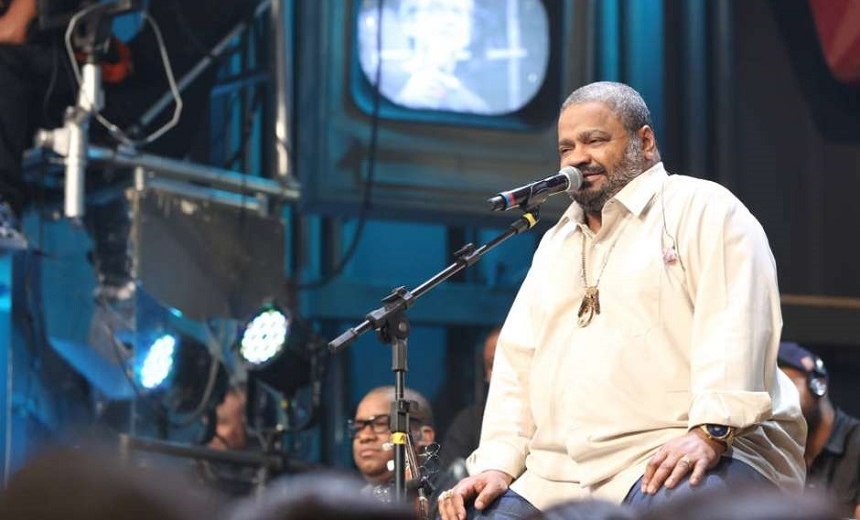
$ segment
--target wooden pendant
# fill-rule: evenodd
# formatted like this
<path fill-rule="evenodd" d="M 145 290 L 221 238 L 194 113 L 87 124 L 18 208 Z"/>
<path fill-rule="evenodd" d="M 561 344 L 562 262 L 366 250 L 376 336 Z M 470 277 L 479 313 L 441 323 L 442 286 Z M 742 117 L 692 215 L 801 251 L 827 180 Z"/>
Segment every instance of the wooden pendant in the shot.
<path fill-rule="evenodd" d="M 595 314 L 600 314 L 599 292 L 597 286 L 590 286 L 585 288 L 585 292 L 578 313 L 578 327 L 586 327 L 592 320 Z"/>

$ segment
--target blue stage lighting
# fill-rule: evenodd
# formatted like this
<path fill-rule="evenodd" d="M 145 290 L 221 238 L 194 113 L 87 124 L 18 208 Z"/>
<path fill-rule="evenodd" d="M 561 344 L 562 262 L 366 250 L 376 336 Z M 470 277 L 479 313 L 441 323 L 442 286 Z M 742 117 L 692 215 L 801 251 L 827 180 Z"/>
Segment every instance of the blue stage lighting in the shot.
<path fill-rule="evenodd" d="M 239 356 L 252 368 L 260 367 L 275 359 L 283 350 L 287 342 L 291 324 L 291 319 L 287 313 L 276 308 L 270 306 L 263 309 L 255 315 L 247 325 L 242 335 L 239 347 Z"/>
<path fill-rule="evenodd" d="M 146 390 L 151 390 L 159 387 L 167 380 L 172 371 L 174 363 L 174 359 L 178 344 L 178 340 L 175 336 L 168 334 L 163 334 L 158 337 L 149 347 L 142 357 L 142 361 L 138 368 L 137 373 L 140 385 Z"/>

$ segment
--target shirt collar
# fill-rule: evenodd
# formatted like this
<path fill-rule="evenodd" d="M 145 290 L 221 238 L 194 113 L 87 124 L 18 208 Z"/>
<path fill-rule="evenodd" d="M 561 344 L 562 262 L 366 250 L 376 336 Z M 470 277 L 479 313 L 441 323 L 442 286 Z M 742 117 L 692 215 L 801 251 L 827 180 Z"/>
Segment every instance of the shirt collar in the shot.
<path fill-rule="evenodd" d="M 850 432 L 851 426 L 848 415 L 837 408 L 833 429 L 824 448 L 828 452 L 839 455 L 844 453 L 848 435 Z"/>
<path fill-rule="evenodd" d="M 668 176 L 662 162 L 657 163 L 633 179 L 618 192 L 613 198 L 619 202 L 635 216 L 640 217 L 644 212 Z M 580 223 L 585 221 L 584 211 L 578 203 L 573 202 L 560 219 L 559 224 L 563 224 L 569 221 Z"/>
<path fill-rule="evenodd" d="M 656 194 L 662 185 L 667 175 L 662 162 L 659 162 L 632 180 L 617 193 L 614 198 L 626 207 L 635 216 L 640 217 Z"/>

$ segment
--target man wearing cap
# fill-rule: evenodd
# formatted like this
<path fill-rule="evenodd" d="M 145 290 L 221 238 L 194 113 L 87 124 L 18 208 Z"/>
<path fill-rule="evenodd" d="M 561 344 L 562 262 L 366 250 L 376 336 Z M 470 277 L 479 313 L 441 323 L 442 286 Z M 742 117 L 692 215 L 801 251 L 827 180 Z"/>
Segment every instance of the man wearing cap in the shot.
<path fill-rule="evenodd" d="M 860 518 L 860 421 L 835 407 L 829 398 L 827 373 L 821 358 L 794 342 L 782 342 L 779 347 L 778 362 L 780 368 L 792 381 L 798 389 L 802 412 L 808 424 L 808 434 L 804 456 L 807 467 L 807 488 L 827 490 L 838 504 L 842 515 L 846 517 Z"/>

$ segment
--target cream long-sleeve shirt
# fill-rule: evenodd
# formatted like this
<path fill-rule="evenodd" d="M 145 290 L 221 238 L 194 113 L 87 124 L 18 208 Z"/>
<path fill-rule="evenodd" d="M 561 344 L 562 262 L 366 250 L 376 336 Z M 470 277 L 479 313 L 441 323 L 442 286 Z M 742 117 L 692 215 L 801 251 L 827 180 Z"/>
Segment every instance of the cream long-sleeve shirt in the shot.
<path fill-rule="evenodd" d="M 666 442 L 703 423 L 735 426 L 737 436 L 727 455 L 746 463 L 783 489 L 801 490 L 805 474 L 803 453 L 806 431 L 795 386 L 775 366 L 782 323 L 775 263 L 762 227 L 737 198 L 717 183 L 679 175 L 668 176 L 661 162 L 631 181 L 603 208 L 602 227 L 596 235 L 585 225 L 582 208 L 575 202 L 543 237 L 499 337 L 480 445 L 468 460 L 470 474 L 496 468 L 517 478 L 511 487 L 541 510 L 558 502 L 591 496 L 620 502 L 643 472 L 650 457 Z M 598 280 L 600 312 L 585 328 L 577 326 L 577 315 L 584 292 L 582 276 L 582 240 L 584 239 L 588 285 Z"/>

